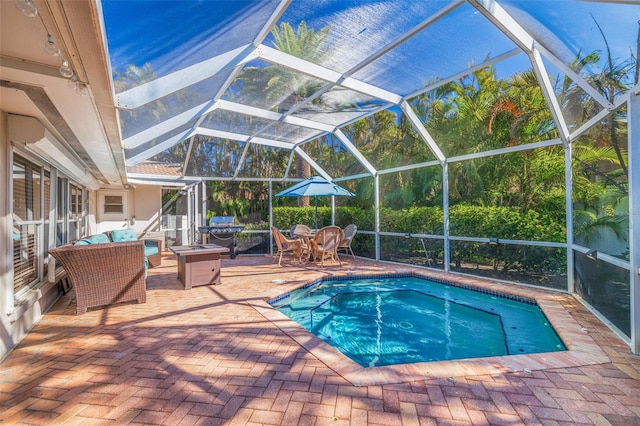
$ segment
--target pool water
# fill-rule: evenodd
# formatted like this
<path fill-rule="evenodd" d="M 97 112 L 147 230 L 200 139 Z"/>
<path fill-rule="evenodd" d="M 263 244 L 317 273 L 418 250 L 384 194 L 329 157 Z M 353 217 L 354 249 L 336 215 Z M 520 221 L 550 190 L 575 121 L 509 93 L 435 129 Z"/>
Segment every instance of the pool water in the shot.
<path fill-rule="evenodd" d="M 518 354 L 526 354 L 567 350 L 535 301 L 509 296 L 494 292 L 488 293 L 465 287 L 432 281 L 413 276 L 387 278 L 353 278 L 318 282 L 274 299 L 270 303 L 287 316 L 364 367 Z"/>

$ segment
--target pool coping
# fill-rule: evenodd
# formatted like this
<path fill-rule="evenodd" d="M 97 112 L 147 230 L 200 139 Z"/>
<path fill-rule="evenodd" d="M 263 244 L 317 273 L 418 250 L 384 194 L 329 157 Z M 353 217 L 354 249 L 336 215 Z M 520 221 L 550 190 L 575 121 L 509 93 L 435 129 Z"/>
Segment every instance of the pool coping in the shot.
<path fill-rule="evenodd" d="M 487 279 L 412 269 L 407 269 L 383 273 L 358 273 L 356 277 L 372 277 L 410 275 L 492 292 L 504 293 L 514 297 L 535 300 L 567 348 L 566 351 L 501 356 L 447 361 L 425 362 L 376 367 L 363 367 L 330 345 L 306 330 L 300 325 L 270 305 L 267 301 L 275 299 L 255 300 L 249 303 L 257 312 L 351 384 L 359 386 L 390 384 L 432 379 L 444 379 L 455 380 L 455 376 L 494 375 L 512 372 L 530 373 L 534 371 L 608 363 L 610 359 L 597 343 L 590 336 L 587 329 L 581 327 L 560 302 L 560 298 L 574 297 L 569 294 L 493 281 Z M 355 277 L 348 270 L 325 278 Z M 319 281 L 314 279 L 297 288 Z"/>

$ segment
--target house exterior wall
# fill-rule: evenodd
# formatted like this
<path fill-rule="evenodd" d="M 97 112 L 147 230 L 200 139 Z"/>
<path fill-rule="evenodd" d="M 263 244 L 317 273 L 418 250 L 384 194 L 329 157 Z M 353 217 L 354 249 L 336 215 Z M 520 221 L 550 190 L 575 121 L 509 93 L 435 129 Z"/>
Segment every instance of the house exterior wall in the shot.
<path fill-rule="evenodd" d="M 14 291 L 13 251 L 12 237 L 13 219 L 12 213 L 13 205 L 11 190 L 13 175 L 13 150 L 9 135 L 9 115 L 0 109 L 0 181 L 3 186 L 0 197 L 0 362 L 19 344 L 33 326 L 39 322 L 42 317 L 58 299 L 61 293 L 57 281 L 62 275 L 62 270 L 58 270 L 58 276 L 49 278 L 45 269 L 44 278 L 25 293 L 20 293 L 20 298 L 16 299 Z M 160 226 L 161 198 L 161 186 L 140 186 L 136 188 L 126 189 L 122 188 L 102 189 L 87 192 L 85 236 L 127 226 L 134 228 L 138 235 L 148 235 L 153 231 L 155 239 Z M 126 196 L 128 210 L 123 217 L 111 218 L 101 217 L 100 211 L 102 194 L 116 191 Z"/>
<path fill-rule="evenodd" d="M 130 192 L 130 226 L 135 229 L 137 234 L 143 236 L 147 236 L 160 230 L 162 194 L 160 186 L 140 185 Z M 135 217 L 135 221 L 131 220 Z"/>
<path fill-rule="evenodd" d="M 160 228 L 161 206 L 161 186 L 141 185 L 135 188 L 127 189 L 101 189 L 95 192 L 95 197 L 90 201 L 89 216 L 89 229 L 98 233 L 109 231 L 114 229 L 133 228 L 138 236 L 156 235 Z M 122 196 L 124 203 L 124 210 L 122 214 L 104 214 L 104 197 L 113 195 Z"/>

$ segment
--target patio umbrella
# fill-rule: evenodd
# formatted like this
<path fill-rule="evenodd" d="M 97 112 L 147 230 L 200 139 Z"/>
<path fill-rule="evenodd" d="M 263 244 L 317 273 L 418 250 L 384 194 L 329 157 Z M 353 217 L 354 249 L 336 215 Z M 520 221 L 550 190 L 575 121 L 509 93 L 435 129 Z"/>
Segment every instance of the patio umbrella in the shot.
<path fill-rule="evenodd" d="M 285 196 L 294 197 L 311 196 L 315 197 L 315 229 L 318 229 L 318 214 L 317 210 L 318 206 L 317 199 L 318 196 L 354 196 L 355 194 L 319 176 L 314 176 L 296 184 L 289 188 L 280 192 L 275 196 Z"/>

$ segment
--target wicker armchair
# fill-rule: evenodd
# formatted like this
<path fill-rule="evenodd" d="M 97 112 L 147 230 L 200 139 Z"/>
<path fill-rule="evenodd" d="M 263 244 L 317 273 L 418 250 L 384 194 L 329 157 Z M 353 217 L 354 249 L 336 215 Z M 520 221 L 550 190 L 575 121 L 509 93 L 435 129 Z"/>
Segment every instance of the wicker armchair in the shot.
<path fill-rule="evenodd" d="M 301 261 L 302 251 L 302 241 L 298 239 L 287 239 L 276 227 L 271 227 L 271 231 L 277 248 L 277 252 L 275 254 L 277 257 L 279 254 L 278 265 L 281 266 L 282 257 L 284 253 L 291 253 L 294 259 Z"/>
<path fill-rule="evenodd" d="M 338 255 L 337 250 L 341 241 L 344 239 L 344 232 L 339 226 L 327 226 L 320 229 L 315 235 L 311 243 L 312 244 L 313 256 L 315 260 L 320 259 L 322 268 L 324 265 L 324 259 L 329 257 L 333 262 L 337 260 L 340 265 L 342 264 Z"/>
<path fill-rule="evenodd" d="M 352 241 L 356 234 L 357 230 L 357 226 L 355 224 L 351 224 L 343 229 L 344 234 L 344 238 L 340 243 L 337 249 L 338 252 L 342 250 L 348 254 L 350 253 L 355 260 L 355 256 L 351 246 Z"/>
<path fill-rule="evenodd" d="M 143 241 L 82 245 L 76 246 L 69 244 L 49 250 L 49 252 L 63 267 L 75 291 L 77 308 L 76 314 L 84 314 L 88 308 L 129 301 L 146 302 L 146 287 L 144 245 Z"/>

